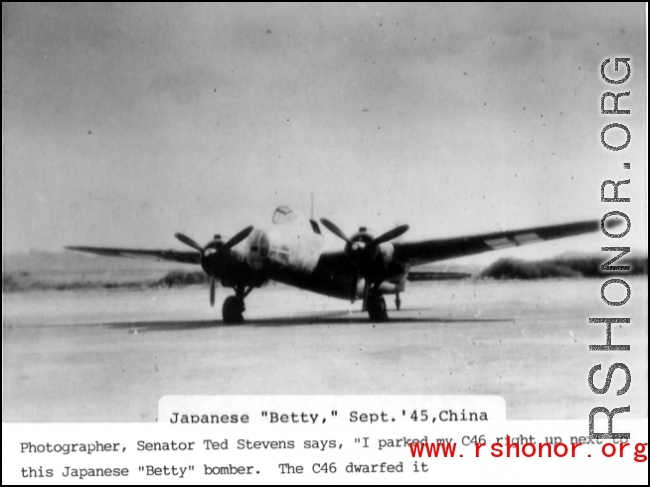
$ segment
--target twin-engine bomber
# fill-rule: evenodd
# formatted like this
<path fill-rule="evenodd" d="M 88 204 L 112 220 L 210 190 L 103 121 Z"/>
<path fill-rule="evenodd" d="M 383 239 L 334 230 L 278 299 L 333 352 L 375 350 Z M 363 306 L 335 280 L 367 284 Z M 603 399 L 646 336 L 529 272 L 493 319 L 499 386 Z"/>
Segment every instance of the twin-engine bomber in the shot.
<path fill-rule="evenodd" d="M 306 218 L 285 206 L 275 209 L 272 228 L 256 229 L 251 225 L 224 242 L 219 234 L 203 246 L 181 233 L 175 234 L 176 238 L 194 250 L 159 250 L 74 246 L 65 248 L 102 255 L 160 260 L 199 265 L 210 278 L 210 302 L 214 306 L 216 281 L 235 290 L 235 295 L 227 297 L 223 304 L 222 313 L 224 323 L 239 323 L 243 321 L 244 301 L 252 290 L 272 280 L 314 292 L 351 301 L 362 299 L 363 311 L 367 311 L 371 321 L 379 322 L 388 320 L 384 295 L 395 294 L 396 308 L 400 308 L 400 293 L 404 291 L 408 275 L 413 266 L 495 250 L 591 232 L 600 229 L 601 221 L 587 221 L 471 236 L 410 242 L 394 241 L 409 230 L 408 224 L 378 235 L 363 226 L 350 236 L 329 220 L 321 217 L 320 224 L 346 243 L 340 251 L 323 251 L 324 240 L 319 222 Z"/>

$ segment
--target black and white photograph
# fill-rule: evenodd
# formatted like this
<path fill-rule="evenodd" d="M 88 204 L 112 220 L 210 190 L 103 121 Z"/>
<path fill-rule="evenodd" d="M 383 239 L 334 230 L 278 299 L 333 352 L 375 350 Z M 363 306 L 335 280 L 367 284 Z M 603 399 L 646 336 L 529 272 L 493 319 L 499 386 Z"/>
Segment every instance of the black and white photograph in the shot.
<path fill-rule="evenodd" d="M 646 4 L 282 3 L 2 3 L 2 177 L 3 423 L 155 423 L 162 396 L 350 395 L 499 396 L 505 399 L 507 420 L 586 420 L 609 367 L 623 362 L 632 379 L 624 397 L 628 419 L 647 419 L 647 284 L 647 51 Z M 602 405 L 618 407 L 613 391 L 624 386 L 625 373 L 615 370 L 610 394 Z M 589 347 L 627 344 L 630 351 L 610 347 L 595 358 Z"/>

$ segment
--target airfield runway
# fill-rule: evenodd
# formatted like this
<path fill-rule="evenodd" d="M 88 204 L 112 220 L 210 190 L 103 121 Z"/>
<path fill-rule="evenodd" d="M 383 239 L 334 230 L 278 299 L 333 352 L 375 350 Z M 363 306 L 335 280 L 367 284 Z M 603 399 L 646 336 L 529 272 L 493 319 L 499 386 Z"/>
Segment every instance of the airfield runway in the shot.
<path fill-rule="evenodd" d="M 220 323 L 220 304 L 230 291 L 219 288 L 217 307 L 209 308 L 207 288 L 196 286 L 181 289 L 13 293 L 3 295 L 4 332 L 4 421 L 154 421 L 159 398 L 164 395 L 277 394 L 359 394 L 500 395 L 506 398 L 508 419 L 583 419 L 597 401 L 586 384 L 590 367 L 601 362 L 605 371 L 611 363 L 625 362 L 634 376 L 624 404 L 633 404 L 632 417 L 647 418 L 647 278 L 629 278 L 632 300 L 622 308 L 610 309 L 600 298 L 601 279 L 523 281 L 459 281 L 410 283 L 403 297 L 403 310 L 395 311 L 392 297 L 388 297 L 390 323 L 370 324 L 357 301 L 349 313 L 349 303 L 277 285 L 254 291 L 247 299 L 246 324 L 230 326 Z M 632 344 L 631 352 L 605 353 L 588 352 L 588 345 L 605 343 L 605 325 L 590 325 L 587 317 L 618 316 L 631 317 L 631 325 L 614 325 L 613 344 Z M 612 392 L 600 405 L 621 406 Z M 622 372 L 616 372 L 612 388 L 622 385 Z"/>

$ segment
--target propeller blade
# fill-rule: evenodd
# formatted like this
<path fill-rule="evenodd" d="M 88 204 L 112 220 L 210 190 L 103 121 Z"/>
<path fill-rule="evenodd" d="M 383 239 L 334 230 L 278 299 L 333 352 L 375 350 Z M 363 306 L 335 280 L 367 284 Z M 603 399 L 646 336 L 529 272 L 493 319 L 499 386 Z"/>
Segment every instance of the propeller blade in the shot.
<path fill-rule="evenodd" d="M 323 225 L 329 230 L 347 243 L 351 243 L 350 240 L 344 232 L 332 222 L 324 218 L 319 219 Z"/>
<path fill-rule="evenodd" d="M 249 226 L 234 236 L 224 245 L 223 249 L 230 249 L 238 244 L 247 238 L 253 230 L 254 228 L 253 226 Z"/>
<path fill-rule="evenodd" d="M 187 245 L 202 253 L 203 253 L 203 249 L 199 244 L 189 237 L 186 236 L 180 233 L 175 233 L 175 236 L 178 240 Z"/>
<path fill-rule="evenodd" d="M 216 285 L 216 281 L 214 276 L 211 277 L 210 288 L 210 302 L 211 306 L 214 306 L 215 300 L 216 288 L 215 290 Z"/>
<path fill-rule="evenodd" d="M 364 285 L 363 296 L 363 300 L 362 311 L 365 312 L 367 311 L 367 307 L 368 299 L 369 294 L 371 285 L 370 281 L 366 279 Z"/>
<path fill-rule="evenodd" d="M 409 230 L 409 225 L 402 225 L 381 235 L 373 240 L 372 245 L 378 245 L 385 242 L 389 241 L 402 235 Z"/>
<path fill-rule="evenodd" d="M 358 284 L 360 277 L 360 270 L 358 266 L 357 265 L 357 270 L 354 282 L 351 290 L 351 294 L 350 298 L 351 300 L 351 304 L 355 302 L 357 298 L 357 290 Z"/>

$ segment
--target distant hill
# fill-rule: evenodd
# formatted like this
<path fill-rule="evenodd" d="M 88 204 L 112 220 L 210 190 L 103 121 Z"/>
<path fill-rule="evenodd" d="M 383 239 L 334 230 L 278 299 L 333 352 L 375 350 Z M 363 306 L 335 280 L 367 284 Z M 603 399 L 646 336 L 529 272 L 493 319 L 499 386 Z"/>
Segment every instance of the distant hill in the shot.
<path fill-rule="evenodd" d="M 31 251 L 27 253 L 8 254 L 2 256 L 2 267 L 3 273 L 19 273 L 23 272 L 34 273 L 58 273 L 62 272 L 79 273 L 114 271 L 124 270 L 129 271 L 167 271 L 175 269 L 179 269 L 191 272 L 199 267 L 179 263 L 150 260 L 99 256 L 72 251 L 51 252 L 45 251 Z M 482 270 L 482 266 L 441 262 L 414 267 L 413 271 L 430 272 L 459 272 L 475 274 Z"/>
<path fill-rule="evenodd" d="M 15 292 L 45 290 L 83 290 L 87 289 L 150 288 L 180 286 L 205 283 L 209 280 L 200 267 L 178 263 L 150 260 L 96 256 L 70 251 L 56 252 L 32 251 L 28 253 L 3 256 L 2 288 L 4 292 Z"/>
<path fill-rule="evenodd" d="M 579 254 L 573 253 L 563 254 L 555 258 L 535 261 L 526 261 L 518 259 L 504 258 L 498 260 L 486 268 L 478 276 L 483 278 L 504 279 L 538 279 L 563 277 L 568 278 L 577 278 L 622 275 L 647 275 L 647 256 L 634 256 L 629 255 L 609 265 L 616 266 L 630 265 L 630 270 L 622 271 L 602 271 L 600 266 L 617 254 L 612 252 L 606 254 Z"/>
<path fill-rule="evenodd" d="M 28 253 L 3 256 L 2 288 L 4 292 L 17 292 L 35 290 L 60 290 L 173 287 L 208 283 L 208 278 L 199 267 L 170 262 L 88 255 L 70 251 L 60 252 L 32 251 Z M 508 258 L 499 259 L 486 267 L 443 262 L 413 267 L 408 280 L 434 280 L 474 278 L 511 279 L 575 278 L 594 277 L 605 275 L 647 275 L 647 257 L 629 255 L 612 265 L 631 265 L 632 271 L 602 272 L 599 267 L 615 254 L 590 254 L 566 253 L 551 259 L 530 261 Z"/>
<path fill-rule="evenodd" d="M 411 267 L 411 271 L 419 273 L 465 273 L 474 275 L 479 273 L 483 270 L 483 266 L 472 264 L 470 265 L 459 263 L 455 260 L 450 262 L 440 262 Z"/>

